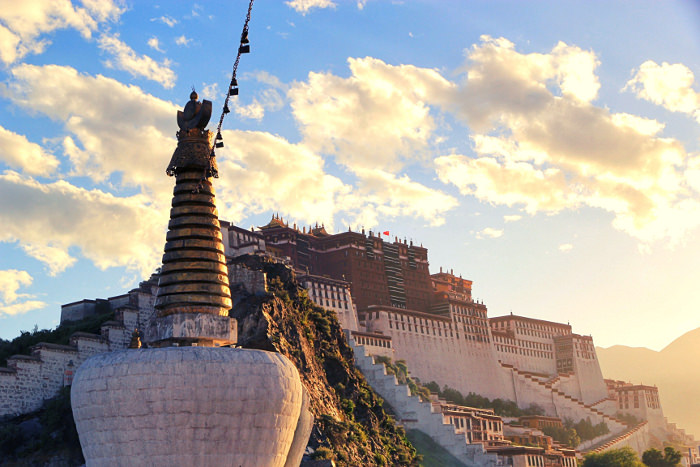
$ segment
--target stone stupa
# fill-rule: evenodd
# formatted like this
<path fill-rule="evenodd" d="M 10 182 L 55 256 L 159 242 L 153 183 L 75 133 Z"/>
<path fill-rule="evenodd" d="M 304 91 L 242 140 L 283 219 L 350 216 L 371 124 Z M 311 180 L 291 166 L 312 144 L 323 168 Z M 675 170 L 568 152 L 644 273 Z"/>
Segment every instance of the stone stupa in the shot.
<path fill-rule="evenodd" d="M 205 129 L 211 114 L 211 102 L 199 103 L 194 91 L 184 110 L 178 112 L 178 144 L 167 170 L 176 180 L 153 322 L 144 331 L 144 340 L 149 348 L 131 349 L 101 354 L 89 358 L 76 372 L 71 391 L 73 412 L 87 466 L 235 466 L 298 467 L 311 430 L 313 418 L 308 409 L 308 400 L 297 370 L 289 360 L 279 353 L 234 348 L 237 334 L 236 321 L 227 316 L 232 304 L 212 180 L 217 171 L 211 144 L 212 134 Z"/>

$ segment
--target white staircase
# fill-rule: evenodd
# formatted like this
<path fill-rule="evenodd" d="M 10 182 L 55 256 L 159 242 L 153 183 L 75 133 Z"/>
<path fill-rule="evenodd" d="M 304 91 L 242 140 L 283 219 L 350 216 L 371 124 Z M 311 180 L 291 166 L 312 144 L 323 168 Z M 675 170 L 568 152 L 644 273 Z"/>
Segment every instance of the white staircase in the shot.
<path fill-rule="evenodd" d="M 395 375 L 387 374 L 384 364 L 375 362 L 374 357 L 365 355 L 364 346 L 356 345 L 354 341 L 350 339 L 350 344 L 354 351 L 356 366 L 361 370 L 368 382 L 393 410 L 398 422 L 407 429 L 417 429 L 428 435 L 438 444 L 468 467 L 487 467 L 500 465 L 496 455 L 486 453 L 481 444 L 467 444 L 467 439 L 464 433 L 456 434 L 454 425 L 446 422 L 441 411 L 441 407 L 430 402 L 421 401 L 419 397 L 411 395 L 408 386 L 399 384 Z"/>

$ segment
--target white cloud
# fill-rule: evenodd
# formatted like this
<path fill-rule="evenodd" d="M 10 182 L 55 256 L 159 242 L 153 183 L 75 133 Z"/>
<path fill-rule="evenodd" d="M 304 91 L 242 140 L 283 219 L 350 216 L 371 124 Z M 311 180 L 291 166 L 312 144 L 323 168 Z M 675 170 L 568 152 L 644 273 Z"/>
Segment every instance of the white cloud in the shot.
<path fill-rule="evenodd" d="M 119 39 L 119 34 L 111 35 L 103 34 L 99 39 L 98 44 L 100 48 L 113 56 L 113 60 L 109 60 L 105 62 L 106 66 L 126 71 L 135 77 L 141 77 L 158 82 L 164 86 L 167 90 L 175 86 L 176 75 L 170 67 L 171 63 L 168 59 L 164 59 L 162 63 L 159 63 L 147 55 L 139 55 L 130 47 Z"/>
<path fill-rule="evenodd" d="M 27 287 L 31 285 L 33 281 L 32 277 L 28 272 L 14 269 L 8 270 L 0 270 L 0 294 L 3 298 L 0 302 L 0 316 L 5 315 L 14 315 L 45 307 L 46 303 L 35 300 L 25 300 L 33 297 L 28 294 L 21 294 L 17 291 L 23 287 Z"/>
<path fill-rule="evenodd" d="M 462 193 L 491 203 L 523 207 L 527 213 L 543 212 L 554 213 L 583 206 L 601 208 L 614 214 L 613 225 L 647 244 L 664 238 L 676 241 L 698 223 L 689 216 L 696 208 L 698 193 L 685 181 L 688 156 L 683 146 L 676 140 L 659 136 L 665 126 L 657 121 L 623 113 L 612 114 L 608 109 L 592 105 L 600 85 L 594 72 L 598 62 L 593 53 L 560 43 L 547 54 L 520 54 L 509 40 L 484 37 L 483 42 L 470 49 L 465 67 L 466 79 L 446 100 L 435 99 L 436 103 L 465 120 L 473 131 L 474 158 L 456 154 L 438 157 L 435 161 L 440 181 L 456 185 Z"/>
<path fill-rule="evenodd" d="M 520 219 L 521 221 L 522 217 L 521 215 L 506 215 L 502 217 L 504 218 L 504 220 L 506 223 L 519 221 Z"/>
<path fill-rule="evenodd" d="M 277 111 L 283 108 L 285 102 L 283 98 L 276 89 L 267 89 L 260 92 L 253 98 L 251 103 L 247 105 L 242 105 L 238 103 L 238 100 L 234 100 L 234 111 L 239 115 L 245 118 L 260 120 L 264 117 L 266 111 Z"/>
<path fill-rule="evenodd" d="M 11 171 L 6 171 L 0 177 L 0 199 L 13 199 L 14 203 L 1 203 L 0 208 L 0 222 L 4 227 L 0 233 L 0 241 L 17 243 L 32 256 L 46 264 L 53 275 L 76 261 L 68 254 L 69 248 L 76 248 L 101 269 L 113 266 L 125 266 L 146 276 L 157 266 L 167 223 L 167 210 L 154 209 L 147 197 L 140 195 L 120 198 L 98 190 L 86 190 L 62 181 L 45 184 Z"/>
<path fill-rule="evenodd" d="M 564 243 L 566 244 L 560 244 L 558 247 L 559 251 L 564 252 L 568 252 L 572 250 L 573 249 L 573 245 L 569 243 Z"/>
<path fill-rule="evenodd" d="M 369 58 L 348 60 L 352 76 L 343 78 L 327 73 L 310 73 L 306 82 L 295 83 L 288 93 L 294 115 L 301 127 L 305 142 L 317 151 L 333 154 L 339 162 L 352 170 L 359 168 L 398 171 L 406 161 L 426 158 L 437 125 L 431 115 L 426 100 L 446 95 L 452 85 L 435 70 L 423 69 L 409 65 L 391 66 L 377 59 Z"/>
<path fill-rule="evenodd" d="M 700 93 L 693 89 L 694 81 L 694 75 L 690 69 L 681 63 L 671 64 L 664 62 L 660 65 L 650 60 L 643 63 L 626 85 L 624 89 L 634 91 L 638 97 L 662 106 L 670 111 L 688 114 L 700 123 Z"/>
<path fill-rule="evenodd" d="M 205 99 L 212 100 L 216 100 L 219 96 L 220 92 L 218 83 L 206 84 L 208 83 L 203 83 L 203 86 L 200 97 Z"/>
<path fill-rule="evenodd" d="M 70 267 L 76 262 L 76 258 L 73 257 L 64 249 L 44 244 L 26 244 L 22 243 L 21 247 L 29 256 L 34 258 L 46 265 L 50 276 L 55 276 L 62 272 L 66 269 Z"/>
<path fill-rule="evenodd" d="M 151 19 L 152 22 L 161 22 L 172 28 L 173 27 L 179 22 L 178 20 L 167 15 L 165 15 L 160 17 L 154 18 Z"/>
<path fill-rule="evenodd" d="M 336 4 L 331 0 L 293 0 L 284 2 L 290 7 L 303 15 L 305 15 L 311 10 L 315 8 L 323 9 L 324 8 L 335 8 Z"/>
<path fill-rule="evenodd" d="M 501 229 L 497 229 L 488 227 L 476 233 L 476 239 L 495 238 L 499 238 L 503 235 L 504 231 Z"/>
<path fill-rule="evenodd" d="M 579 201 L 574 193 L 568 193 L 566 178 L 563 173 L 555 169 L 541 170 L 529 163 L 519 162 L 500 163 L 497 159 L 488 157 L 474 158 L 454 154 L 447 156 L 442 156 L 435 159 L 438 176 L 443 183 L 451 183 L 458 187 L 463 195 L 472 195 L 483 201 L 510 206 L 523 206 L 526 212 L 531 213 L 542 211 L 553 213 L 576 206 Z"/>
<path fill-rule="evenodd" d="M 147 42 L 148 46 L 155 50 L 160 52 L 162 53 L 165 51 L 161 49 L 159 40 L 157 37 L 153 36 L 154 37 L 149 38 Z"/>
<path fill-rule="evenodd" d="M 92 33 L 104 22 L 117 20 L 124 10 L 120 2 L 108 0 L 84 0 L 81 7 L 74 6 L 70 0 L 35 0 L 33 1 L 5 1 L 0 8 L 0 60 L 6 64 L 10 64 L 31 53 L 41 53 L 51 41 L 40 36 L 57 30 L 70 28 L 75 29 L 85 38 L 90 38 Z"/>
<path fill-rule="evenodd" d="M 223 131 L 225 147 L 216 152 L 221 176 L 217 182 L 218 198 L 221 203 L 219 210 L 222 218 L 237 221 L 253 213 L 269 210 L 281 211 L 300 221 L 311 222 L 321 219 L 331 219 L 338 210 L 343 209 L 343 201 L 352 188 L 338 178 L 325 173 L 323 159 L 302 145 L 293 144 L 281 137 L 261 132 Z"/>
<path fill-rule="evenodd" d="M 357 219 L 352 223 L 369 226 L 378 225 L 383 222 L 376 216 L 385 218 L 400 216 L 407 216 L 424 219 L 430 226 L 438 226 L 444 224 L 446 213 L 456 207 L 458 203 L 454 197 L 411 180 L 407 175 L 399 176 L 378 170 L 359 170 L 354 173 L 359 177 L 357 188 L 357 205 L 362 207 L 362 219 Z"/>
<path fill-rule="evenodd" d="M 32 300 L 27 300 L 27 301 L 16 303 L 9 305 L 0 305 L 0 316 L 4 315 L 11 316 L 26 313 L 35 310 L 45 308 L 48 304 L 42 301 Z"/>
<path fill-rule="evenodd" d="M 18 299 L 24 296 L 17 293 L 17 292 L 21 287 L 25 287 L 31 285 L 33 281 L 32 277 L 28 272 L 12 269 L 10 270 L 0 270 L 0 293 L 5 303 L 10 303 L 14 302 Z"/>
<path fill-rule="evenodd" d="M 14 133 L 0 126 L 0 161 L 4 162 L 9 166 L 13 168 L 20 169 L 27 174 L 36 175 L 48 175 L 53 173 L 58 168 L 59 162 L 57 158 L 52 154 L 48 153 L 44 148 L 37 144 L 29 141 L 25 136 Z"/>
<path fill-rule="evenodd" d="M 243 74 L 241 78 L 248 79 L 254 79 L 260 83 L 268 85 L 268 88 L 256 93 L 249 104 L 241 104 L 238 99 L 233 99 L 233 109 L 240 117 L 254 119 L 260 121 L 268 111 L 278 111 L 283 108 L 286 102 L 284 97 L 281 93 L 288 91 L 289 86 L 281 82 L 276 76 L 264 71 L 255 71 L 257 72 Z"/>
<path fill-rule="evenodd" d="M 186 36 L 185 35 L 181 35 L 175 39 L 175 43 L 180 46 L 183 46 L 188 47 L 192 41 L 192 39 L 186 38 Z"/>
<path fill-rule="evenodd" d="M 168 194 L 172 186 L 172 180 L 163 173 L 176 144 L 174 133 L 177 128 L 175 116 L 178 107 L 147 94 L 137 87 L 125 85 L 115 80 L 99 75 L 94 77 L 78 73 L 74 68 L 52 65 L 40 66 L 21 65 L 11 69 L 12 79 L 2 94 L 16 105 L 29 111 L 43 114 L 56 121 L 62 122 L 69 135 L 64 138 L 63 148 L 71 163 L 73 175 L 88 176 L 98 182 L 103 182 L 115 174 L 119 174 L 122 186 L 140 187 L 146 191 L 162 197 L 163 202 L 169 202 Z"/>

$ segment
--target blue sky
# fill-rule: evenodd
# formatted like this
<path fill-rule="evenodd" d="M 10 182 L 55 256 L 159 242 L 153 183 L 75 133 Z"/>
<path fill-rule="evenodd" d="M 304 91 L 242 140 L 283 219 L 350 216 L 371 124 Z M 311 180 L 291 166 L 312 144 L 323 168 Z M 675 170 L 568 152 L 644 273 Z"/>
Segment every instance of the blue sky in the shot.
<path fill-rule="evenodd" d="M 243 55 L 238 73 L 240 92 L 224 125 L 225 148 L 217 153 L 222 178 L 216 180 L 220 217 L 246 227 L 264 225 L 275 211 L 301 226 L 321 222 L 333 231 L 362 228 L 385 231 L 428 247 L 432 272 L 445 267 L 474 281 L 474 292 L 494 316 L 511 313 L 572 324 L 576 333 L 593 335 L 597 346 L 620 344 L 660 349 L 685 332 L 700 326 L 696 265 L 700 263 L 700 28 L 700 9 L 695 2 L 551 2 L 365 1 L 297 0 L 290 2 L 257 1 L 250 24 L 251 54 Z M 11 338 L 26 330 L 56 326 L 62 303 L 121 294 L 143 280 L 160 264 L 173 182 L 164 172 L 175 145 L 175 111 L 185 105 L 192 86 L 221 109 L 246 10 L 247 2 L 145 2 L 38 0 L 5 4 L 0 15 L 0 338 Z"/>

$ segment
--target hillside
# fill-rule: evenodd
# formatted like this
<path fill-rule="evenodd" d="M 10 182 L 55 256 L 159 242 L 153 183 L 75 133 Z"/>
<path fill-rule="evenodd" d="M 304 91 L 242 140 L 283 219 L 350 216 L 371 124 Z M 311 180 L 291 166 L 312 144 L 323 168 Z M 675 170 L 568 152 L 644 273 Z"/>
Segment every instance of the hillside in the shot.
<path fill-rule="evenodd" d="M 636 384 L 656 385 L 659 389 L 662 406 L 667 419 L 699 438 L 700 433 L 700 373 L 696 367 L 700 359 L 700 327 L 681 336 L 659 352 L 644 348 L 617 346 L 596 349 L 604 377 L 629 381 Z"/>
<path fill-rule="evenodd" d="M 334 312 L 314 305 L 307 296 L 306 290 L 298 285 L 291 270 L 285 266 L 257 257 L 237 257 L 235 262 L 242 263 L 253 269 L 261 269 L 266 272 L 271 295 L 262 296 L 248 295 L 239 301 L 230 314 L 238 319 L 239 343 L 242 347 L 277 351 L 285 355 L 297 366 L 303 383 L 309 394 L 311 409 L 316 418 L 309 445 L 315 449 L 321 447 L 339 466 L 374 465 L 412 465 L 416 463 L 416 451 L 407 439 L 403 428 L 397 426 L 384 410 L 382 401 L 371 388 L 354 364 L 352 349 L 348 345 Z"/>

